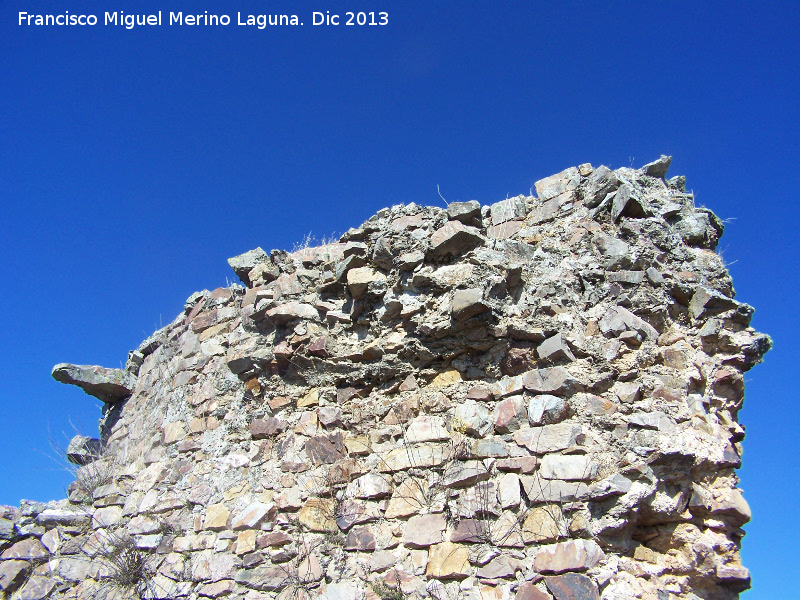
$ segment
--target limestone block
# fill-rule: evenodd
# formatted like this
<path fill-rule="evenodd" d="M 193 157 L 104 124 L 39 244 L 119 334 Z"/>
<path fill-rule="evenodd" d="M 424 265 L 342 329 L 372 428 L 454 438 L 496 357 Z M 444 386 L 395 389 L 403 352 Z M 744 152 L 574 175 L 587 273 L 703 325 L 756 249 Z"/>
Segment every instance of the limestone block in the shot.
<path fill-rule="evenodd" d="M 264 521 L 274 516 L 276 512 L 276 505 L 257 502 L 253 502 L 235 516 L 231 521 L 231 528 L 236 531 L 256 528 Z"/>
<path fill-rule="evenodd" d="M 541 477 L 548 479 L 558 479 L 570 481 L 585 481 L 593 478 L 597 471 L 598 466 L 588 455 L 574 455 L 548 454 L 542 460 L 540 470 Z"/>
<path fill-rule="evenodd" d="M 540 359 L 554 361 L 565 359 L 574 361 L 575 357 L 562 337 L 560 333 L 547 339 L 538 346 L 536 351 Z"/>
<path fill-rule="evenodd" d="M 51 555 L 37 538 L 31 537 L 17 542 L 7 549 L 0 555 L 0 559 L 5 560 L 39 560 L 47 558 Z"/>
<path fill-rule="evenodd" d="M 230 510 L 222 504 L 218 503 L 207 507 L 205 515 L 204 525 L 204 529 L 218 531 L 225 529 L 227 525 L 228 518 L 230 514 Z"/>
<path fill-rule="evenodd" d="M 425 480 L 409 477 L 396 487 L 388 504 L 386 510 L 385 515 L 386 519 L 402 518 L 414 515 L 420 512 L 423 507 L 427 508 L 428 504 L 428 484 Z"/>
<path fill-rule="evenodd" d="M 534 562 L 534 568 L 541 573 L 561 573 L 567 571 L 587 569 L 592 567 L 604 557 L 604 553 L 594 540 L 577 539 L 542 547 L 537 553 Z"/>
<path fill-rule="evenodd" d="M 519 196 L 511 198 L 495 203 L 490 206 L 490 210 L 492 225 L 498 225 L 514 219 L 521 219 L 525 217 L 526 211 L 526 206 L 524 197 Z"/>
<path fill-rule="evenodd" d="M 526 429 L 522 429 L 514 433 L 514 441 L 518 444 L 527 448 L 535 454 L 546 454 L 563 450 L 573 445 L 581 429 L 579 424 L 567 422 L 556 424 Z"/>
<path fill-rule="evenodd" d="M 460 373 L 456 370 L 452 369 L 438 374 L 432 381 L 429 386 L 432 388 L 442 388 L 460 382 L 462 378 Z"/>
<path fill-rule="evenodd" d="M 523 539 L 526 544 L 531 543 L 537 543 L 552 542 L 556 541 L 560 538 L 565 537 L 567 533 L 566 522 L 559 504 L 548 504 L 533 507 L 528 513 L 523 524 L 522 531 Z"/>
<path fill-rule="evenodd" d="M 237 256 L 228 259 L 228 263 L 240 279 L 248 286 L 250 286 L 249 272 L 260 264 L 266 263 L 270 261 L 269 257 L 263 249 L 257 248 L 249 251 Z"/>
<path fill-rule="evenodd" d="M 494 425 L 494 430 L 498 433 L 510 433 L 519 429 L 528 419 L 528 412 L 526 409 L 523 395 L 515 395 L 506 398 L 497 404 L 494 410 L 492 417 Z"/>
<path fill-rule="evenodd" d="M 402 541 L 405 546 L 411 548 L 425 548 L 442 542 L 444 531 L 448 525 L 443 514 L 430 514 L 426 515 L 412 517 L 406 524 Z"/>
<path fill-rule="evenodd" d="M 468 251 L 482 244 L 484 240 L 475 228 L 463 225 L 460 221 L 450 221 L 442 227 L 434 232 L 430 238 L 430 246 L 426 257 L 431 260 L 437 260 L 445 257 L 449 255 L 457 255 Z"/>
<path fill-rule="evenodd" d="M 469 562 L 469 553 L 466 547 L 463 545 L 450 542 L 442 542 L 444 543 L 434 545 L 429 548 L 429 560 L 426 571 L 426 576 L 438 579 L 462 579 L 471 575 L 471 568 Z"/>
<path fill-rule="evenodd" d="M 430 442 L 445 441 L 450 439 L 450 433 L 446 430 L 444 419 L 438 416 L 423 415 L 412 420 L 405 432 L 405 442 L 409 443 Z"/>
<path fill-rule="evenodd" d="M 555 424 L 562 420 L 568 415 L 569 407 L 566 401 L 562 398 L 548 394 L 543 394 L 532 397 L 529 403 L 527 413 L 531 425 Z"/>
<path fill-rule="evenodd" d="M 479 288 L 470 288 L 472 289 L 460 290 L 454 292 L 451 302 L 451 313 L 454 319 L 459 320 L 465 320 L 488 311 L 491 308 L 483 301 L 483 290 Z"/>
<path fill-rule="evenodd" d="M 346 495 L 352 498 L 371 499 L 382 498 L 391 495 L 392 489 L 391 478 L 387 476 L 373 473 L 368 473 L 351 482 L 346 489 Z"/>
<path fill-rule="evenodd" d="M 455 410 L 451 423 L 452 430 L 478 436 L 483 436 L 492 428 L 493 424 L 489 414 L 489 410 L 483 405 L 470 400 L 457 406 Z"/>
<path fill-rule="evenodd" d="M 385 281 L 386 277 L 381 273 L 376 271 L 370 267 L 366 266 L 349 270 L 347 273 L 347 286 L 351 296 L 355 299 L 360 299 L 367 291 L 370 285 L 380 282 Z"/>
<path fill-rule="evenodd" d="M 448 204 L 447 209 L 448 220 L 457 220 L 468 225 L 474 218 L 480 217 L 481 206 L 479 202 L 475 200 L 471 200 L 466 202 L 453 202 Z"/>

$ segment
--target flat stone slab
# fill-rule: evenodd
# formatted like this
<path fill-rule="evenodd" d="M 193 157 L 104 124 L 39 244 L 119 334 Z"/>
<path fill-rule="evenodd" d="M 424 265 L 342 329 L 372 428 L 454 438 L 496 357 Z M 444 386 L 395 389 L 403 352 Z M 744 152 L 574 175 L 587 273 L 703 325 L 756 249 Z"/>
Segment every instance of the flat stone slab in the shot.
<path fill-rule="evenodd" d="M 563 575 L 547 577 L 545 579 L 548 590 L 555 596 L 556 600 L 599 600 L 600 596 L 595 582 L 589 577 L 585 575 L 577 573 L 567 573 Z"/>
<path fill-rule="evenodd" d="M 87 365 L 75 365 L 67 363 L 60 363 L 53 367 L 52 375 L 55 380 L 66 384 L 76 385 L 88 394 L 97 398 L 106 403 L 114 403 L 131 395 L 136 381 L 135 377 L 127 371 Z"/>

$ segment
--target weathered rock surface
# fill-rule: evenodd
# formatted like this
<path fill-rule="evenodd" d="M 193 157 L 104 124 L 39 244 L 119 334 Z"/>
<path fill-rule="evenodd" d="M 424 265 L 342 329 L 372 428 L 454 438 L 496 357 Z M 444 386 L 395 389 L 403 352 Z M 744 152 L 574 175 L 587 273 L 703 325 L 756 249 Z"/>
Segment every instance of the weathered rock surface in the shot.
<path fill-rule="evenodd" d="M 61 363 L 53 367 L 52 375 L 55 380 L 64 383 L 78 386 L 86 393 L 99 399 L 106 403 L 114 403 L 131 395 L 135 384 L 135 379 L 129 372 L 118 369 L 111 369 L 98 366 L 76 365 Z"/>
<path fill-rule="evenodd" d="M 407 597 L 583 600 L 649 598 L 734 600 L 751 582 L 738 552 L 750 509 L 737 486 L 744 430 L 736 420 L 744 399 L 744 373 L 760 361 L 772 342 L 749 326 L 754 309 L 734 298 L 732 281 L 714 247 L 725 229 L 711 211 L 696 207 L 683 178 L 665 179 L 671 158 L 663 157 L 638 170 L 582 164 L 536 182 L 537 197 L 517 196 L 481 207 L 477 201 L 451 204 L 445 209 L 408 204 L 384 209 L 334 242 L 293 252 L 254 250 L 228 260 L 245 285 L 193 293 L 178 317 L 131 352 L 124 370 L 58 364 L 52 375 L 105 401 L 99 439 L 75 438 L 68 457 L 81 467 L 65 501 L 0 508 L 0 594 L 12 598 L 122 597 L 108 557 L 124 552 L 144 561 L 148 598 L 303 599 L 379 600 L 392 587 Z"/>

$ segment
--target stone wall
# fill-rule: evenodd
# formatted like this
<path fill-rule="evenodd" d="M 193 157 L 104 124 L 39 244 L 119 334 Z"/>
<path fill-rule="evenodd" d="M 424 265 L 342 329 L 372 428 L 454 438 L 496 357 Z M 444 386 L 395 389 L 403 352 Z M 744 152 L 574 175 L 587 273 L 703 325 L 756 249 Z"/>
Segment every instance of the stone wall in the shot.
<path fill-rule="evenodd" d="M 696 207 L 680 176 L 665 180 L 670 158 L 664 157 L 638 170 L 577 167 L 536 182 L 537 197 L 513 197 L 483 208 L 475 200 L 442 208 L 407 205 L 384 209 L 335 243 L 289 253 L 257 249 L 228 261 L 245 285 L 192 294 L 182 314 L 131 352 L 125 370 L 61 364 L 52 375 L 105 401 L 100 441 L 76 437 L 67 453 L 79 472 L 65 501 L 0 508 L 0 587 L 7 598 L 185 598 L 390 600 L 411 597 L 451 600 L 732 599 L 749 586 L 749 572 L 740 563 L 739 546 L 750 511 L 737 486 L 744 429 L 736 421 L 744 396 L 743 373 L 760 361 L 771 340 L 748 326 L 754 309 L 735 300 L 731 279 L 715 247 L 725 227 L 711 211 Z"/>

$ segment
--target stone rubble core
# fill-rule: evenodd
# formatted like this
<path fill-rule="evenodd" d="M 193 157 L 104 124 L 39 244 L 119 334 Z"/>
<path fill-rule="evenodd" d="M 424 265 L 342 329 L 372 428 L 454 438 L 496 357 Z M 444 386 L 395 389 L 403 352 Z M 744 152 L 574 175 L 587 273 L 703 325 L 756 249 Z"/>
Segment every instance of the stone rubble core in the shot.
<path fill-rule="evenodd" d="M 516 196 L 482 208 L 476 201 L 453 203 L 445 209 L 408 204 L 384 209 L 334 243 L 290 252 L 256 249 L 228 261 L 245 285 L 192 294 L 182 314 L 131 352 L 125 370 L 58 364 L 52 375 L 105 401 L 100 440 L 75 439 L 69 454 L 78 471 L 65 501 L 0 508 L 0 588 L 3 598 L 174 598 L 392 600 L 411 598 L 495 600 L 728 600 L 750 586 L 749 572 L 740 563 L 739 546 L 750 511 L 737 485 L 744 429 L 736 420 L 744 397 L 743 373 L 762 360 L 772 341 L 748 326 L 754 309 L 736 300 L 730 277 L 715 248 L 725 226 L 710 210 L 696 207 L 682 176 L 665 180 L 669 156 L 638 169 L 579 166 L 536 182 L 537 197 Z"/>

